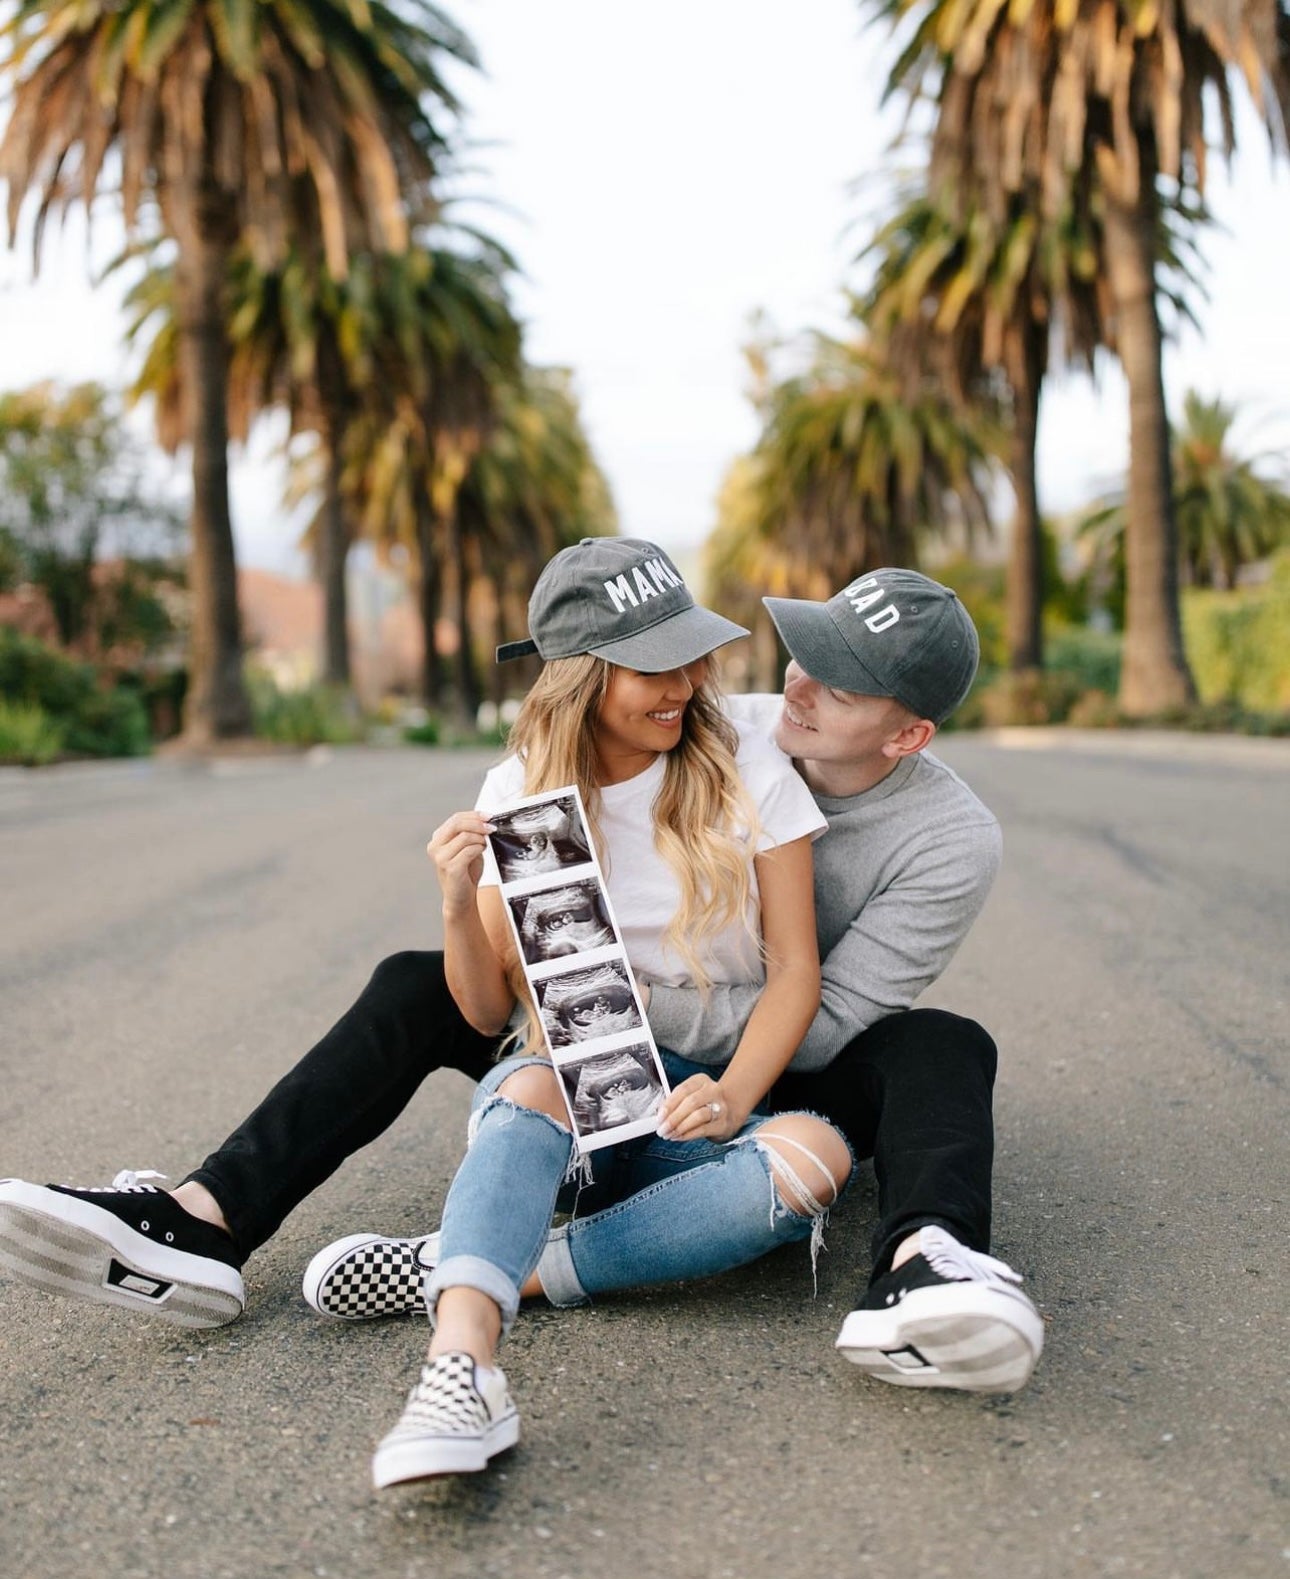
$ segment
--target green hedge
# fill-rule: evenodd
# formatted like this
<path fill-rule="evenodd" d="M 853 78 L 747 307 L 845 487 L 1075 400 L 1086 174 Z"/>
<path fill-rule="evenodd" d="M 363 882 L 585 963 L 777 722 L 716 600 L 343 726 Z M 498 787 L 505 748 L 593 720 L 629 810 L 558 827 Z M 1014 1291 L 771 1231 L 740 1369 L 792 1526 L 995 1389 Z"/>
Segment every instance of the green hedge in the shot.
<path fill-rule="evenodd" d="M 1250 711 L 1277 713 L 1290 711 L 1290 553 L 1282 553 L 1274 564 L 1272 575 L 1264 585 L 1227 592 L 1188 590 L 1183 594 L 1183 624 L 1185 645 L 1203 703 L 1231 703 Z"/>
<path fill-rule="evenodd" d="M 0 699 L 0 764 L 39 766 L 54 760 L 63 752 L 64 736 L 61 726 L 39 706 Z"/>
<path fill-rule="evenodd" d="M 0 700 L 7 705 L 10 748 L 15 752 L 3 760 L 31 761 L 38 758 L 18 754 L 18 742 L 39 738 L 47 745 L 52 736 L 41 731 L 33 716 L 38 712 L 59 735 L 57 754 L 80 756 L 135 756 L 147 754 L 151 744 L 146 712 L 136 691 L 122 688 L 104 689 L 94 668 L 10 629 L 0 628 Z"/>
<path fill-rule="evenodd" d="M 1117 694 L 1120 682 L 1122 638 L 1119 634 L 1094 630 L 1086 627 L 1058 628 L 1045 636 L 1045 672 L 1059 674 L 1076 682 L 1080 690 Z"/>
<path fill-rule="evenodd" d="M 253 668 L 248 671 L 247 682 L 252 709 L 254 733 L 259 737 L 282 744 L 301 746 L 326 743 L 335 744 L 350 743 L 363 737 L 362 719 L 355 712 L 352 701 L 346 694 L 318 685 L 298 690 L 281 690 L 269 674 Z"/>
<path fill-rule="evenodd" d="M 1290 551 L 1280 554 L 1266 583 L 1229 592 L 1189 589 L 1182 596 L 1184 642 L 1200 698 L 1200 704 L 1154 722 L 1181 728 L 1261 734 L 1290 732 Z M 1044 673 L 1012 676 L 995 663 L 987 663 L 984 643 L 982 669 L 970 695 L 951 722 L 953 727 L 969 728 L 1009 723 L 1062 723 L 1105 727 L 1130 722 L 1119 717 L 1115 702 L 1120 682 L 1122 635 L 1057 624 L 1046 632 Z"/>

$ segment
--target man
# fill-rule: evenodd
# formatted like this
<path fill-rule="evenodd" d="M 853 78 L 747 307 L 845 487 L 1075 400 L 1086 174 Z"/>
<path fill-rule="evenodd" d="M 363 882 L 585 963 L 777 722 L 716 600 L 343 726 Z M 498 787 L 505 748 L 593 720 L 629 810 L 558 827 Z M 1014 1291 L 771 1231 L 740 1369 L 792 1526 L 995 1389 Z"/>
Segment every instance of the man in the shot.
<path fill-rule="evenodd" d="M 995 1046 L 981 1026 L 945 1012 L 910 1007 L 947 964 L 985 901 L 1000 861 L 998 823 L 964 784 L 925 749 L 971 685 L 979 657 L 975 629 L 955 594 L 916 572 L 885 568 L 861 578 L 825 603 L 765 599 L 790 656 L 783 697 L 732 698 L 731 709 L 742 728 L 764 728 L 794 761 L 830 824 L 815 846 L 815 883 L 823 983 L 821 1007 L 789 1070 L 771 1093 L 774 1108 L 817 1111 L 843 1129 L 859 1157 L 872 1156 L 880 1195 L 870 1283 L 836 1339 L 839 1350 L 870 1375 L 898 1384 L 1009 1392 L 1025 1384 L 1042 1349 L 1043 1324 L 1012 1269 L 988 1256 Z M 171 1194 L 127 1173 L 105 1192 L 0 1182 L 0 1264 L 43 1287 L 154 1313 L 181 1325 L 208 1326 L 234 1319 L 243 1307 L 241 1263 L 342 1160 L 388 1127 L 432 1068 L 451 1066 L 477 1079 L 492 1063 L 493 1044 L 466 1026 L 445 987 L 441 954 L 400 954 L 382 962 L 356 1004 L 215 1153 Z M 321 1312 L 356 1319 L 421 1309 L 420 1284 L 433 1236 L 410 1240 L 354 1234 L 319 1253 L 306 1273 L 305 1296 Z M 755 987 L 695 991 L 650 984 L 648 1010 L 657 1042 L 685 1056 L 728 1057 L 756 998 Z"/>

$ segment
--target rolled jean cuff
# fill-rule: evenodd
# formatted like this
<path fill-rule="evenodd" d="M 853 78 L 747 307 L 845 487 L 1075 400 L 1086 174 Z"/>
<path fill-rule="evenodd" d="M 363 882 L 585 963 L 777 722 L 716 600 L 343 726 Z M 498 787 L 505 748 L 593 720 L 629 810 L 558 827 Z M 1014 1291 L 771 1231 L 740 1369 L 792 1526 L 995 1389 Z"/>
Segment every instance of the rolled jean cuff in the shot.
<path fill-rule="evenodd" d="M 469 1287 L 483 1293 L 497 1304 L 501 1312 L 503 1337 L 508 1333 L 516 1318 L 520 1302 L 519 1290 L 504 1271 L 487 1261 L 473 1255 L 456 1255 L 438 1264 L 425 1281 L 425 1296 L 428 1309 L 433 1322 L 439 1296 L 445 1289 L 453 1287 Z"/>
<path fill-rule="evenodd" d="M 548 1301 L 557 1308 L 569 1308 L 588 1303 L 589 1297 L 578 1279 L 568 1241 L 568 1225 L 564 1224 L 552 1231 L 543 1250 L 537 1269 L 544 1293 Z"/>

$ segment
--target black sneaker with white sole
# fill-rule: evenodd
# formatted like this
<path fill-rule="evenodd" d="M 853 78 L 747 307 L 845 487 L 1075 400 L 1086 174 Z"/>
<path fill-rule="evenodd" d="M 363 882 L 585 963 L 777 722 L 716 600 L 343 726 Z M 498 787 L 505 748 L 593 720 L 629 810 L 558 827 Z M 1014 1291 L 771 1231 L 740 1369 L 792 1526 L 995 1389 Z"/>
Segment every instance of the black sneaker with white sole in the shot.
<path fill-rule="evenodd" d="M 397 1424 L 378 1444 L 371 1469 L 375 1488 L 444 1475 L 483 1471 L 491 1458 L 519 1442 L 519 1416 L 500 1368 L 480 1369 L 466 1352 L 450 1352 L 425 1363 Z"/>
<path fill-rule="evenodd" d="M 859 1307 L 847 1315 L 835 1344 L 844 1356 L 875 1378 L 901 1386 L 949 1388 L 990 1393 L 1014 1393 L 1026 1384 L 1043 1349 L 1044 1324 L 1032 1301 L 1018 1288 L 1022 1276 L 1002 1261 L 963 1246 L 947 1230 L 933 1225 L 919 1229 L 919 1253 L 871 1284 Z"/>
<path fill-rule="evenodd" d="M 398 1238 L 369 1234 L 353 1234 L 327 1245 L 312 1258 L 303 1277 L 302 1292 L 307 1303 L 321 1315 L 352 1321 L 425 1313 L 424 1279 L 438 1261 L 438 1232 L 414 1238 Z"/>
<path fill-rule="evenodd" d="M 152 1183 L 163 1175 L 125 1170 L 118 1174 L 110 1187 L 78 1189 L 56 1185 L 42 1186 L 14 1179 L 0 1180 L 0 1267 L 25 1281 L 52 1292 L 125 1308 L 186 1328 L 213 1328 L 234 1321 L 244 1310 L 245 1298 L 240 1259 L 228 1235 L 186 1212 L 169 1194 Z"/>

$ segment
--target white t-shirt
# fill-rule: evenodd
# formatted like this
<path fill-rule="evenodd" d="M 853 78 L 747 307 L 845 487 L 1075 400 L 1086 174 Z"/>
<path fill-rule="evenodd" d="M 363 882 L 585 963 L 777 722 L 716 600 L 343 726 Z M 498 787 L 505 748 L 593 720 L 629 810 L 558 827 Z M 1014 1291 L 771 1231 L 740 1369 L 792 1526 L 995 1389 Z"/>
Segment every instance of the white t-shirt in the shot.
<path fill-rule="evenodd" d="M 665 947 L 664 937 L 681 902 L 677 878 L 654 844 L 652 807 L 664 779 L 665 757 L 660 755 L 641 775 L 601 789 L 598 825 L 602 840 L 605 881 L 631 967 L 657 981 L 680 987 L 691 979 L 681 957 Z M 828 827 L 811 794 L 787 758 L 759 733 L 741 734 L 736 760 L 741 780 L 757 810 L 760 826 L 759 853 L 806 835 L 816 838 Z M 755 942 L 759 917 L 757 886 L 754 871 L 748 919 L 753 935 L 737 923 L 707 938 L 704 949 L 705 964 L 713 983 L 764 983 L 764 967 Z M 487 774 L 475 807 L 486 814 L 499 810 L 525 794 L 521 759 L 512 755 Z M 489 853 L 482 883 L 496 885 L 500 878 Z"/>

